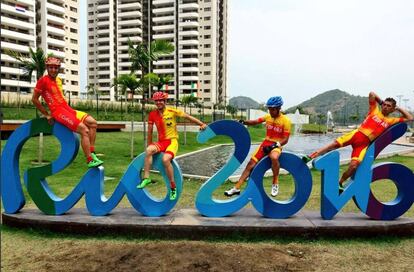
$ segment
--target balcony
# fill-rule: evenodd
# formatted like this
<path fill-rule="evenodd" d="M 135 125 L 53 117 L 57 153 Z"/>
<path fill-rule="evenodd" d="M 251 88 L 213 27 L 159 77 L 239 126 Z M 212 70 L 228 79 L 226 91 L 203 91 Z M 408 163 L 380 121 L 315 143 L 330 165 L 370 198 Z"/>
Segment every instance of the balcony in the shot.
<path fill-rule="evenodd" d="M 179 71 L 182 72 L 199 72 L 199 68 L 197 67 L 179 67 Z"/>
<path fill-rule="evenodd" d="M 47 44 L 54 46 L 63 47 L 65 46 L 65 42 L 64 40 L 60 40 L 52 38 L 49 38 L 48 36 L 47 40 Z"/>
<path fill-rule="evenodd" d="M 51 53 L 55 56 L 60 58 L 64 58 L 65 57 L 65 53 L 62 51 L 60 51 L 48 49 L 47 52 L 47 53 Z"/>
<path fill-rule="evenodd" d="M 157 17 L 153 18 L 153 22 L 155 23 L 159 23 L 174 22 L 174 16 L 163 16 L 161 17 Z"/>
<path fill-rule="evenodd" d="M 179 53 L 182 54 L 198 54 L 199 52 L 199 50 L 197 49 L 183 49 L 179 50 Z"/>
<path fill-rule="evenodd" d="M 160 15 L 165 14 L 174 13 L 175 10 L 174 7 L 164 7 L 162 8 L 154 8 L 153 11 L 154 15 Z"/>
<path fill-rule="evenodd" d="M 61 25 L 65 25 L 65 19 L 63 18 L 48 14 L 47 17 L 47 21 L 52 23 Z"/>
<path fill-rule="evenodd" d="M 122 3 L 118 4 L 118 10 L 122 12 L 122 10 L 127 9 L 134 8 L 138 8 L 136 7 L 142 8 L 142 6 L 139 2 L 135 1 L 137 2 L 127 3 Z"/>
<path fill-rule="evenodd" d="M 195 39 L 193 40 L 179 40 L 179 45 L 194 45 L 198 46 L 199 45 L 199 41 Z"/>
<path fill-rule="evenodd" d="M 198 38 L 199 32 L 195 30 L 183 30 L 179 32 L 179 36 L 184 37 L 191 37 L 196 36 L 194 37 Z"/>
<path fill-rule="evenodd" d="M 197 27 L 198 29 L 199 25 L 198 21 L 194 21 L 186 20 L 187 21 L 180 22 L 179 25 L 181 27 Z"/>
<path fill-rule="evenodd" d="M 24 87 L 33 88 L 35 87 L 35 83 L 31 83 L 31 82 L 15 80 L 7 79 L 1 79 L 2 85 L 7 86 Z M 3 67 L 2 68 L 3 70 Z"/>
<path fill-rule="evenodd" d="M 199 61 L 199 59 L 197 58 L 180 58 L 179 61 L 181 63 L 198 63 Z"/>
<path fill-rule="evenodd" d="M 120 34 L 133 34 L 142 33 L 142 29 L 138 27 L 133 27 L 135 28 L 131 28 L 119 29 L 118 32 Z"/>
<path fill-rule="evenodd" d="M 159 60 L 154 62 L 154 65 L 173 65 L 175 62 L 175 60 L 171 59 L 173 60 Z"/>
<path fill-rule="evenodd" d="M 64 14 L 65 12 L 65 8 L 62 6 L 54 5 L 56 4 L 46 2 L 46 6 L 47 10 L 60 14 Z"/>
<path fill-rule="evenodd" d="M 185 18 L 192 19 L 198 19 L 199 15 L 197 12 L 183 12 L 185 13 L 181 13 L 179 14 L 179 18 L 187 19 Z"/>
<path fill-rule="evenodd" d="M 175 70 L 174 68 L 170 68 L 166 69 L 154 69 L 153 72 L 157 74 L 172 74 L 176 71 Z"/>
<path fill-rule="evenodd" d="M 36 38 L 35 35 L 30 35 L 17 32 L 9 30 L 3 29 L 1 29 L 1 37 L 3 37 L 15 39 L 21 41 L 26 41 L 31 42 L 34 44 Z"/>
<path fill-rule="evenodd" d="M 36 30 L 35 29 L 35 24 L 34 22 L 30 23 L 29 22 L 25 22 L 18 20 L 6 17 L 7 16 L 1 16 L 1 24 L 4 25 L 15 27 L 22 29 Z M 2 3 L 2 7 L 3 9 L 3 5 Z"/>
<path fill-rule="evenodd" d="M 118 21 L 118 26 L 129 26 L 133 25 L 142 26 L 142 21 L 139 19 L 136 18 L 132 19 L 120 21 Z"/>
<path fill-rule="evenodd" d="M 13 43 L 1 41 L 1 48 L 4 49 L 8 49 L 20 52 L 29 53 L 29 50 L 27 45 L 20 45 Z"/>
<path fill-rule="evenodd" d="M 153 26 L 153 30 L 155 31 L 159 31 L 174 30 L 174 26 L 173 24 L 169 24 L 167 25 L 163 25 Z"/>
<path fill-rule="evenodd" d="M 33 18 L 35 17 L 35 13 L 32 11 L 27 10 L 23 13 L 16 10 L 14 4 L 13 6 L 2 3 L 1 4 L 1 11 L 6 13 L 16 15 Z M 33 3 L 28 4 L 32 6 L 33 6 Z M 1 19 L 3 20 L 3 15 Z"/>
<path fill-rule="evenodd" d="M 169 4 L 175 4 L 173 3 L 177 0 L 153 0 L 152 4 L 155 6 L 163 5 L 171 3 Z"/>
<path fill-rule="evenodd" d="M 118 18 L 140 18 L 142 17 L 142 13 L 140 11 L 134 10 L 136 11 L 125 11 L 121 13 L 118 14 Z"/>
<path fill-rule="evenodd" d="M 197 3 L 186 3 L 184 4 L 180 4 L 179 7 L 180 9 L 185 10 L 198 10 L 199 6 L 199 4 Z"/>
<path fill-rule="evenodd" d="M 57 35 L 58 36 L 65 36 L 65 31 L 62 29 L 51 26 L 48 25 L 46 28 L 47 32 L 53 34 Z"/>
<path fill-rule="evenodd" d="M 155 40 L 160 40 L 158 39 L 163 40 L 174 39 L 175 35 L 174 33 L 167 33 L 163 34 L 154 34 L 153 37 Z"/>

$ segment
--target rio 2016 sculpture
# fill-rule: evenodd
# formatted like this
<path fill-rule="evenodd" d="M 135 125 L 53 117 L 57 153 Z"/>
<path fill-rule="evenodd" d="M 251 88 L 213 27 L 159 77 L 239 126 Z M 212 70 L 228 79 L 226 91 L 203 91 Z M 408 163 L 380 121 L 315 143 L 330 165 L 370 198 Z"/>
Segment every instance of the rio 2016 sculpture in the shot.
<path fill-rule="evenodd" d="M 5 213 L 17 213 L 25 204 L 19 172 L 19 157 L 24 143 L 30 138 L 40 133 L 53 134 L 60 142 L 62 151 L 58 158 L 49 165 L 28 169 L 24 174 L 24 182 L 30 196 L 39 209 L 47 214 L 60 215 L 71 209 L 85 193 L 86 207 L 91 215 L 106 215 L 117 206 L 125 194 L 132 205 L 137 211 L 146 216 L 161 216 L 166 214 L 175 206 L 182 192 L 182 176 L 178 164 L 172 160 L 178 195 L 172 202 L 166 195 L 164 199 L 157 199 L 145 190 L 137 190 L 136 185 L 139 180 L 145 154 L 141 154 L 132 161 L 112 195 L 108 199 L 103 195 L 104 177 L 103 167 L 88 170 L 70 194 L 63 199 L 56 196 L 48 186 L 46 178 L 61 171 L 71 163 L 76 156 L 79 146 L 76 134 L 59 124 L 50 126 L 45 119 L 34 119 L 19 127 L 10 137 L 3 151 L 1 162 L 1 194 Z M 414 201 L 414 173 L 408 167 L 395 163 L 384 163 L 372 165 L 375 158 L 383 148 L 402 135 L 407 127 L 403 122 L 390 128 L 372 143 L 368 149 L 365 157 L 350 184 L 343 193 L 339 195 L 337 183 L 339 174 L 339 153 L 335 150 L 313 161 L 315 168 L 322 171 L 321 214 L 324 219 L 332 219 L 345 204 L 352 198 L 363 213 L 374 219 L 391 220 L 403 215 L 411 206 Z M 266 195 L 263 188 L 263 175 L 270 167 L 270 159 L 266 157 L 260 161 L 252 171 L 249 184 L 245 190 L 239 197 L 229 200 L 216 200 L 212 198 L 213 191 L 225 181 L 240 165 L 247 156 L 250 145 L 250 137 L 245 127 L 237 122 L 224 120 L 210 124 L 206 130 L 199 132 L 198 139 L 202 143 L 218 135 L 227 135 L 234 141 L 235 150 L 233 155 L 222 169 L 204 183 L 196 197 L 195 205 L 202 215 L 213 217 L 227 216 L 240 210 L 250 201 L 258 212 L 268 218 L 288 218 L 300 210 L 309 198 L 312 187 L 312 179 L 309 169 L 299 156 L 288 152 L 283 152 L 280 159 L 281 167 L 292 173 L 296 188 L 293 197 L 286 201 L 273 200 Z M 380 179 L 391 179 L 398 187 L 398 195 L 395 200 L 387 203 L 379 202 L 370 191 L 370 183 Z M 160 157 L 154 156 L 154 168 L 160 171 L 167 186 L 168 182 Z"/>

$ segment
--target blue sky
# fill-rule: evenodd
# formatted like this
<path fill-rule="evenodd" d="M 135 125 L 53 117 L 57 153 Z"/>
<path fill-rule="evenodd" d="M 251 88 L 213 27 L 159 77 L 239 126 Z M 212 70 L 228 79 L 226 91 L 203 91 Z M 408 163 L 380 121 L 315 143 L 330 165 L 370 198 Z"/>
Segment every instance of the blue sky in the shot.
<path fill-rule="evenodd" d="M 229 48 L 228 57 L 229 93 L 230 97 L 243 95 L 264 103 L 269 96 L 280 95 L 284 98 L 286 107 L 298 104 L 322 92 L 337 88 L 355 95 L 367 95 L 369 91 L 375 90 L 381 97 L 402 95 L 401 104 L 409 106 L 414 110 L 414 1 L 408 0 L 282 0 L 229 0 Z M 86 71 L 86 26 L 80 34 L 85 38 L 81 40 L 81 63 L 82 71 Z M 81 24 L 86 24 L 86 1 L 81 1 Z M 86 86 L 86 72 L 81 80 L 81 86 Z"/>

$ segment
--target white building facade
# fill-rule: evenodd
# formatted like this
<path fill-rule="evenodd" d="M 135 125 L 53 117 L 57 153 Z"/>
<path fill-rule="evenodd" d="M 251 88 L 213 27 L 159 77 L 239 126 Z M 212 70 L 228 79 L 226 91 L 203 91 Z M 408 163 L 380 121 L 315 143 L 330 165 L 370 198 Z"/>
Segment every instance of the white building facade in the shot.
<path fill-rule="evenodd" d="M 114 101 L 116 94 L 115 88 L 112 84 L 115 77 L 130 72 L 131 63 L 129 58 L 127 41 L 129 39 L 135 43 L 143 42 L 147 43 L 154 40 L 167 40 L 174 44 L 175 50 L 171 55 L 165 56 L 151 64 L 151 71 L 159 75 L 169 76 L 173 79 L 162 89 L 168 92 L 170 100 L 179 100 L 185 95 L 198 96 L 199 102 L 209 106 L 220 103 L 225 103 L 227 88 L 227 0 L 210 1 L 205 0 L 88 0 L 88 84 L 98 90 L 101 99 Z M 136 99 L 142 98 L 137 94 Z M 140 76 L 141 71 L 136 72 Z"/>
<path fill-rule="evenodd" d="M 36 48 L 42 48 L 46 55 L 51 54 L 62 59 L 62 70 L 60 75 L 64 81 L 64 89 L 68 95 L 78 96 L 80 91 L 79 88 L 79 38 L 78 1 L 74 0 L 65 1 L 61 0 L 46 0 L 42 1 L 28 0 L 21 0 L 15 1 L 7 0 L 1 2 L 1 78 L 2 82 L 1 86 L 1 90 L 5 92 L 19 92 L 28 93 L 32 91 L 36 82 L 36 75 L 34 74 L 31 79 L 24 78 L 23 71 L 17 61 L 6 54 L 7 49 L 19 52 L 24 56 L 29 58 L 29 47 L 36 51 Z"/>

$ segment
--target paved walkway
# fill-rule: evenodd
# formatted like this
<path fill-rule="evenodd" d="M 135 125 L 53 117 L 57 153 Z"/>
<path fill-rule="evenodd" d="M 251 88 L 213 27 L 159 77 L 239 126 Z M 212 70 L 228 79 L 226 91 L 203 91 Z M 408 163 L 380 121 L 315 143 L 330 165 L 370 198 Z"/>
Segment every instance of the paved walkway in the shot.
<path fill-rule="evenodd" d="M 397 236 L 414 236 L 414 218 L 401 218 L 391 221 L 382 221 L 372 220 L 361 213 L 340 213 L 332 220 L 323 220 L 317 211 L 301 211 L 291 218 L 284 220 L 264 218 L 252 208 L 245 208 L 231 216 L 220 218 L 211 218 L 202 216 L 194 209 L 183 209 L 175 210 L 163 217 L 146 217 L 139 214 L 132 208 L 117 208 L 109 216 L 90 216 L 85 209 L 73 209 L 63 216 L 46 216 L 38 210 L 24 209 L 16 214 L 2 214 L 3 224 L 14 227 L 44 229 L 57 232 L 92 235 L 107 233 L 112 235 L 123 234 L 138 236 L 143 235 L 162 238 L 173 238 L 204 239 L 220 237 L 238 236 L 249 237 L 304 237 L 308 238 L 325 237 L 333 237 L 337 238 L 352 237 Z"/>

